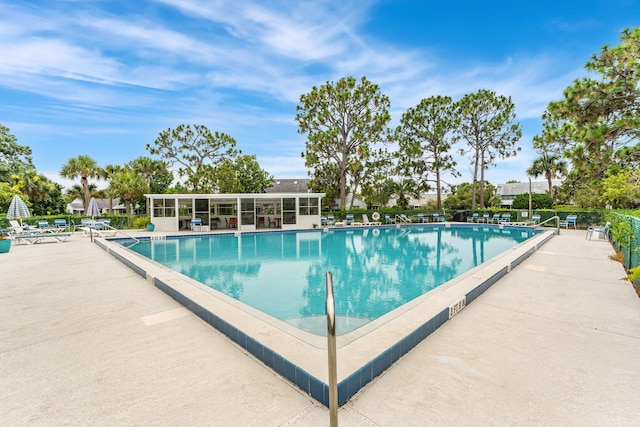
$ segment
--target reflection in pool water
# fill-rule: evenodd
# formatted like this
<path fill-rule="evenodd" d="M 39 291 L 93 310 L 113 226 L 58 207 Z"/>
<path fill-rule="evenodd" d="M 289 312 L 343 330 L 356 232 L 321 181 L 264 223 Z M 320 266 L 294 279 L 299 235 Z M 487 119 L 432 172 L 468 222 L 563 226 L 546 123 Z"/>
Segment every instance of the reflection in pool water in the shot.
<path fill-rule="evenodd" d="M 276 318 L 286 321 L 300 328 L 320 335 L 324 334 L 325 272 L 331 271 L 334 284 L 338 334 L 344 334 L 391 311 L 531 237 L 534 231 L 522 228 L 474 227 L 411 227 L 350 228 L 333 230 L 329 232 L 317 231 L 240 234 L 239 238 L 231 234 L 149 241 L 134 245 L 131 249 Z"/>

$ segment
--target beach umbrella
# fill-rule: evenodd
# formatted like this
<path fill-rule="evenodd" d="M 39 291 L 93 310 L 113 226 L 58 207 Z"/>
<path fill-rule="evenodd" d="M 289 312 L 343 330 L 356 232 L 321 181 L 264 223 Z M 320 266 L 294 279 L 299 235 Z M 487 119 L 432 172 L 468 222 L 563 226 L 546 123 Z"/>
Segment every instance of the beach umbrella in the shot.
<path fill-rule="evenodd" d="M 96 200 L 93 196 L 89 202 L 86 215 L 91 217 L 93 220 L 93 217 L 101 215 L 100 214 L 100 210 Z"/>
<path fill-rule="evenodd" d="M 7 219 L 18 219 L 22 220 L 22 218 L 27 218 L 31 216 L 27 206 L 23 200 L 17 195 L 15 195 L 10 204 L 7 213 Z"/>

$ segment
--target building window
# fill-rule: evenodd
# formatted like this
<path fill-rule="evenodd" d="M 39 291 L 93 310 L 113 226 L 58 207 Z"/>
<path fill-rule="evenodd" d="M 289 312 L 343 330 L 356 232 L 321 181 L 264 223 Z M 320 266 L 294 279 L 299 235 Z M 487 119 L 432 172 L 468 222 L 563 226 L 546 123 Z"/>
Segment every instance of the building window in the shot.
<path fill-rule="evenodd" d="M 153 199 L 153 213 L 154 217 L 175 217 L 175 199 Z"/>
<path fill-rule="evenodd" d="M 179 200 L 178 207 L 178 212 L 180 217 L 186 217 L 191 218 L 192 216 L 193 202 L 191 199 L 185 200 L 187 199 L 183 200 Z"/>
<path fill-rule="evenodd" d="M 299 198 L 299 215 L 319 215 L 319 202 L 318 198 Z"/>

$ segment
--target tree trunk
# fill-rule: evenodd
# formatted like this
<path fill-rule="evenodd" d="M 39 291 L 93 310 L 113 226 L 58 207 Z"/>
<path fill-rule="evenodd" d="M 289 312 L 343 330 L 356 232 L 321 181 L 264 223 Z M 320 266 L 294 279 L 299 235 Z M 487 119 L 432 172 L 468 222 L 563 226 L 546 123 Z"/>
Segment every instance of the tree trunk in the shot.
<path fill-rule="evenodd" d="M 438 210 L 442 210 L 441 191 L 440 168 L 436 168 L 436 184 L 437 204 L 437 208 Z"/>
<path fill-rule="evenodd" d="M 479 153 L 476 149 L 476 152 L 474 164 L 474 173 L 473 177 L 472 194 L 472 210 L 475 210 L 476 206 L 477 183 L 479 157 L 478 158 Z"/>
<path fill-rule="evenodd" d="M 549 173 L 546 174 L 546 175 L 548 183 L 548 189 L 549 187 L 548 193 L 550 198 L 553 199 L 553 195 L 552 180 L 552 175 Z"/>
<path fill-rule="evenodd" d="M 481 168 L 480 175 L 481 173 L 480 186 L 480 200 L 479 202 L 481 210 L 485 208 L 484 193 L 484 189 L 485 185 L 484 181 L 485 163 L 484 153 L 483 151 L 481 158 Z"/>
<path fill-rule="evenodd" d="M 84 213 L 86 214 L 88 210 L 88 206 L 90 197 L 89 187 L 88 180 L 87 176 L 82 176 L 81 178 L 81 182 L 83 187 L 84 193 L 84 199 L 83 203 L 84 209 Z"/>

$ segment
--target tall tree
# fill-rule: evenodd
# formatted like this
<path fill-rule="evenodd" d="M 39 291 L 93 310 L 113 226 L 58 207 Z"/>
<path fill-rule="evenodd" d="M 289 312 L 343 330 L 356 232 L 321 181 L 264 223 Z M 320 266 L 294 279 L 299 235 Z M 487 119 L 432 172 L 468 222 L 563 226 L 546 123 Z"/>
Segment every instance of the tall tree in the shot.
<path fill-rule="evenodd" d="M 112 177 L 123 169 L 123 167 L 119 165 L 113 165 L 109 164 L 99 170 L 99 177 L 105 180 L 109 183 L 109 186 L 105 189 L 104 194 L 105 197 L 108 198 L 108 213 L 111 214 L 113 213 L 113 199 L 118 196 L 110 185 Z"/>
<path fill-rule="evenodd" d="M 233 160 L 229 159 L 224 160 L 216 169 L 216 186 L 221 193 L 264 193 L 273 183 L 273 177 L 266 171 L 260 168 L 260 166 L 255 155 L 242 155 Z"/>
<path fill-rule="evenodd" d="M 452 99 L 446 96 L 437 96 L 424 99 L 415 107 L 408 109 L 401 117 L 401 124 L 396 128 L 395 137 L 399 144 L 400 167 L 420 177 L 418 183 L 422 189 L 426 189 L 429 181 L 434 182 L 437 196 L 437 208 L 442 210 L 442 174 L 446 172 L 453 176 L 459 175 L 455 168 L 456 164 L 449 152 L 451 148 L 450 136 L 458 124 Z M 435 175 L 434 179 L 428 177 L 430 173 Z"/>
<path fill-rule="evenodd" d="M 490 165 L 494 165 L 497 159 L 509 157 L 515 154 L 522 149 L 516 145 L 522 133 L 520 124 L 512 122 L 515 118 L 515 107 L 510 97 L 502 96 L 488 90 L 480 90 L 475 93 L 465 95 L 456 105 L 457 113 L 460 123 L 454 140 L 462 139 L 468 143 L 468 149 L 461 149 L 461 154 L 470 153 L 473 170 L 472 197 L 472 209 L 476 208 L 476 194 L 480 194 L 479 203 L 481 209 L 485 207 L 484 189 L 485 185 L 484 174 Z"/>
<path fill-rule="evenodd" d="M 26 146 L 19 145 L 15 136 L 10 133 L 10 129 L 0 124 L 0 181 L 4 182 L 8 182 L 12 174 L 20 174 L 24 171 L 34 171 L 35 169 L 32 163 L 32 152 L 30 148 Z"/>
<path fill-rule="evenodd" d="M 62 176 L 69 179 L 73 179 L 79 177 L 84 193 L 83 202 L 85 213 L 87 210 L 89 201 L 91 196 L 89 186 L 89 178 L 99 177 L 101 169 L 96 162 L 96 161 L 89 156 L 85 155 L 79 155 L 79 156 L 69 159 L 67 163 L 62 168 L 60 174 Z"/>
<path fill-rule="evenodd" d="M 146 148 L 153 155 L 158 155 L 171 166 L 178 165 L 178 173 L 180 177 L 185 179 L 185 185 L 194 192 L 203 193 L 210 193 L 214 191 L 215 175 L 215 167 L 220 164 L 223 160 L 236 157 L 239 152 L 235 149 L 236 143 L 235 139 L 226 134 L 217 132 L 212 133 L 205 125 L 186 125 L 182 124 L 174 129 L 168 129 L 160 133 L 154 144 L 147 144 Z"/>
<path fill-rule="evenodd" d="M 536 177 L 543 175 L 547 179 L 549 191 L 548 194 L 552 200 L 554 197 L 552 179 L 567 175 L 567 164 L 559 155 L 547 152 L 542 152 L 539 158 L 535 159 L 529 169 L 527 169 L 527 174 Z"/>
<path fill-rule="evenodd" d="M 368 207 L 379 206 L 386 207 L 394 192 L 395 183 L 392 178 L 395 176 L 396 167 L 395 156 L 386 149 L 380 149 L 373 152 L 373 155 L 370 159 L 367 168 L 369 172 L 364 178 L 362 185 L 362 194 L 366 202 Z"/>
<path fill-rule="evenodd" d="M 337 83 L 329 82 L 319 87 L 313 87 L 310 93 L 301 95 L 296 117 L 299 126 L 298 133 L 307 135 L 306 149 L 302 154 L 305 159 L 305 165 L 311 169 L 310 176 L 316 175 L 315 170 L 336 169 L 338 174 L 340 203 L 342 208 L 346 207 L 347 189 L 350 180 L 353 186 L 352 193 L 357 193 L 359 184 L 366 171 L 364 167 L 371 155 L 372 145 L 385 140 L 386 127 L 391 118 L 388 109 L 390 105 L 389 98 L 380 92 L 380 88 L 363 77 L 358 81 L 352 77 L 340 78 Z"/>
<path fill-rule="evenodd" d="M 125 210 L 128 215 L 133 213 L 131 209 L 132 201 L 141 197 L 148 189 L 143 178 L 130 168 L 125 168 L 115 173 L 111 178 L 110 185 L 111 191 L 125 201 Z"/>
<path fill-rule="evenodd" d="M 582 179 L 582 185 L 597 186 L 610 168 L 617 169 L 637 162 L 639 152 L 640 124 L 640 27 L 633 30 L 623 29 L 620 45 L 614 47 L 604 46 L 599 53 L 586 63 L 585 68 L 591 73 L 591 77 L 576 80 L 564 90 L 562 100 L 549 104 L 543 118 L 545 120 L 542 135 L 534 139 L 534 146 L 558 153 L 562 153 L 572 161 L 573 169 Z"/>

